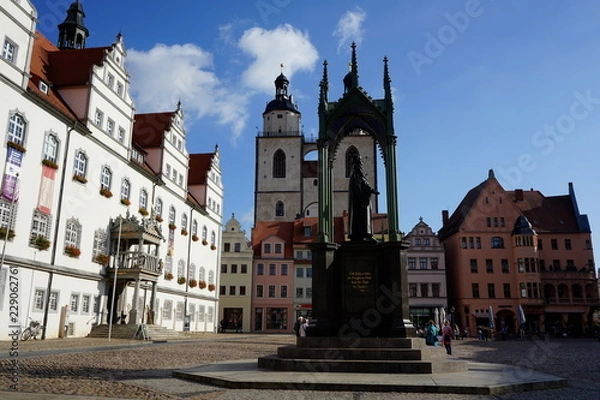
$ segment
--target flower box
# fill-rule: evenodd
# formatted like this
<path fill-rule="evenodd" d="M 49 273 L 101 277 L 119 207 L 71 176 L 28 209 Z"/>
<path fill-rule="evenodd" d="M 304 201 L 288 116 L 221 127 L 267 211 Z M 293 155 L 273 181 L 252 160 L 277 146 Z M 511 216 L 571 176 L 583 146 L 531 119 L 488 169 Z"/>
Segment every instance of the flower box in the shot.
<path fill-rule="evenodd" d="M 131 202 L 129 199 L 125 198 L 121 198 L 120 200 L 121 204 L 128 206 L 132 203 Z"/>
<path fill-rule="evenodd" d="M 186 280 L 186 278 L 182 276 L 178 278 L 178 281 L 177 279 L 178 284 L 182 285 L 185 284 Z"/>
<path fill-rule="evenodd" d="M 58 169 L 58 164 L 55 162 L 47 159 L 43 159 L 42 162 L 42 164 L 49 167 L 53 169 Z"/>
<path fill-rule="evenodd" d="M 216 288 L 215 284 L 209 284 L 208 286 L 208 290 L 210 291 L 214 291 Z"/>
<path fill-rule="evenodd" d="M 87 183 L 87 179 L 84 177 L 80 175 L 76 174 L 74 174 L 72 179 L 80 183 L 85 184 Z"/>
<path fill-rule="evenodd" d="M 93 258 L 93 262 L 97 263 L 104 266 L 108 264 L 109 260 L 109 256 L 105 254 L 98 254 Z"/>
<path fill-rule="evenodd" d="M 181 231 L 181 235 L 186 236 L 188 235 L 188 231 L 186 229 L 182 228 Z"/>
<path fill-rule="evenodd" d="M 7 147 L 11 147 L 16 150 L 20 151 L 24 153 L 26 152 L 26 150 L 22 145 L 12 141 L 7 141 L 6 143 Z"/>
<path fill-rule="evenodd" d="M 172 280 L 173 278 L 173 274 L 168 272 L 169 273 L 165 273 L 164 278 L 167 280 Z"/>
<path fill-rule="evenodd" d="M 215 245 L 211 245 L 210 249 L 211 247 L 211 250 L 216 250 L 216 246 Z"/>
<path fill-rule="evenodd" d="M 202 244 L 206 246 L 207 244 L 208 246 L 208 242 L 204 239 L 203 241 L 202 239 Z"/>
<path fill-rule="evenodd" d="M 30 244 L 40 250 L 47 250 L 50 246 L 50 241 L 45 237 L 41 235 L 39 235 L 31 239 Z"/>
<path fill-rule="evenodd" d="M 6 227 L 0 227 L 0 240 L 4 240 L 5 238 L 9 240 L 11 240 L 15 237 L 15 233 L 13 229 L 9 229 L 8 232 L 8 236 Z"/>
<path fill-rule="evenodd" d="M 200 289 L 204 289 L 208 286 L 207 285 L 206 281 L 199 281 L 198 285 Z"/>
<path fill-rule="evenodd" d="M 163 219 L 160 215 L 156 215 L 155 218 L 156 221 L 159 222 L 163 222 Z"/>
<path fill-rule="evenodd" d="M 141 215 L 145 216 L 149 215 L 149 213 L 146 208 L 140 207 L 138 211 Z"/>
<path fill-rule="evenodd" d="M 111 198 L 113 195 L 111 191 L 107 189 L 103 188 L 101 188 L 99 192 L 100 194 L 101 195 L 107 198 Z"/>
<path fill-rule="evenodd" d="M 193 240 L 191 241 L 197 242 L 199 239 L 200 238 L 196 235 L 192 235 L 191 239 Z"/>
<path fill-rule="evenodd" d="M 178 228 L 177 227 L 175 224 L 171 223 L 170 222 L 168 226 L 170 230 L 174 230 Z"/>
<path fill-rule="evenodd" d="M 73 246 L 66 245 L 64 249 L 65 254 L 73 258 L 77 258 L 80 256 L 81 252 L 82 251 L 78 248 Z"/>
<path fill-rule="evenodd" d="M 191 286 L 192 288 L 197 286 L 198 285 L 198 281 L 194 279 L 190 279 L 189 284 L 190 288 Z"/>

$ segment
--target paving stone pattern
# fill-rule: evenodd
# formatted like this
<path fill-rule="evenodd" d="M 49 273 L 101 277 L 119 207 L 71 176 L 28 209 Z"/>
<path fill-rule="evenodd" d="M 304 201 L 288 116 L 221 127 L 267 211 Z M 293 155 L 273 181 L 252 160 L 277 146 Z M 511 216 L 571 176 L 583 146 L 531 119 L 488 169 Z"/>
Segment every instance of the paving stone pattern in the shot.
<path fill-rule="evenodd" d="M 401 399 L 440 400 L 440 394 L 322 392 L 298 390 L 232 390 L 176 379 L 171 376 L 171 370 L 212 362 L 241 359 L 251 359 L 275 353 L 278 346 L 295 343 L 295 338 L 290 335 L 204 334 L 190 336 L 184 340 L 157 343 L 123 340 L 93 339 L 89 338 L 19 342 L 19 392 L 30 393 L 110 397 L 124 399 L 255 400 L 327 400 L 331 399 L 350 400 L 396 400 Z M 517 400 L 542 399 L 563 400 L 591 399 L 600 397 L 600 342 L 589 339 L 531 339 L 524 340 L 490 341 L 465 340 L 453 342 L 453 356 L 470 361 L 511 364 L 567 378 L 570 384 L 569 388 L 511 394 L 502 396 L 444 395 L 443 400 L 466 399 L 504 399 Z M 10 373 L 9 342 L 0 342 L 0 392 L 0 398 L 10 400 Z"/>

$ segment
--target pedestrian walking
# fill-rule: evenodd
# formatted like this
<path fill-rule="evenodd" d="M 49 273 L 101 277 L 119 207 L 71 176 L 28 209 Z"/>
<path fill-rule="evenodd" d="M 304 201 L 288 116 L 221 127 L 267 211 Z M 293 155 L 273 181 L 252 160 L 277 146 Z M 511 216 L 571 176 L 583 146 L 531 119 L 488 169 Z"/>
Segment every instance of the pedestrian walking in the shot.
<path fill-rule="evenodd" d="M 309 323 L 308 319 L 306 318 L 304 318 L 303 322 L 300 327 L 299 332 L 299 336 L 302 337 L 306 337 L 306 333 Z"/>
<path fill-rule="evenodd" d="M 304 321 L 304 319 L 301 315 L 296 321 L 293 328 L 297 337 L 301 336 L 300 335 L 300 328 Z"/>
<path fill-rule="evenodd" d="M 438 330 L 433 320 L 430 320 L 427 325 L 425 337 L 426 345 L 431 346 L 436 346 L 437 344 L 437 338 Z"/>
<path fill-rule="evenodd" d="M 442 330 L 442 342 L 445 348 L 448 355 L 452 354 L 451 344 L 452 340 L 452 328 L 448 320 L 444 321 L 444 326 Z"/>

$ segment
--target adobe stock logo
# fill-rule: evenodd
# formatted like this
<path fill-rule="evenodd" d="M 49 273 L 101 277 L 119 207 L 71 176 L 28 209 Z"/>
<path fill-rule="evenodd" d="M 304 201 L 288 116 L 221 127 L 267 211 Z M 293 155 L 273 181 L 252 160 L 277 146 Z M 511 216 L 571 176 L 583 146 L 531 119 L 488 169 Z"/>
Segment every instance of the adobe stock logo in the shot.
<path fill-rule="evenodd" d="M 432 65 L 434 61 L 443 55 L 448 47 L 456 41 L 459 35 L 465 32 L 469 27 L 472 19 L 479 17 L 483 14 L 484 9 L 481 5 L 479 0 L 467 0 L 464 7 L 464 11 L 458 11 L 454 13 L 445 12 L 444 18 L 447 22 L 438 29 L 435 35 L 428 31 L 424 34 L 426 41 L 422 52 L 411 50 L 406 54 L 417 76 L 421 76 L 423 67 Z"/>
<path fill-rule="evenodd" d="M 272 14 L 277 14 L 280 12 L 292 2 L 292 0 L 259 0 L 254 4 L 263 21 L 265 25 L 268 23 L 268 17 Z"/>

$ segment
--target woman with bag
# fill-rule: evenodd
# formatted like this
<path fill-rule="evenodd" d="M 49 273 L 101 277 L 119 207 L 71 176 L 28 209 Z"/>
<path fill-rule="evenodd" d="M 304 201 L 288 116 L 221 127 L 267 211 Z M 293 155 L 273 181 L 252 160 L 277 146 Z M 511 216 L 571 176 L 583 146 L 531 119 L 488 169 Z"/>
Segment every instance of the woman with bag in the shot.
<path fill-rule="evenodd" d="M 452 354 L 451 344 L 452 338 L 452 329 L 448 320 L 444 321 L 444 326 L 442 330 L 442 342 L 446 350 L 448 355 Z"/>

